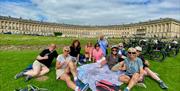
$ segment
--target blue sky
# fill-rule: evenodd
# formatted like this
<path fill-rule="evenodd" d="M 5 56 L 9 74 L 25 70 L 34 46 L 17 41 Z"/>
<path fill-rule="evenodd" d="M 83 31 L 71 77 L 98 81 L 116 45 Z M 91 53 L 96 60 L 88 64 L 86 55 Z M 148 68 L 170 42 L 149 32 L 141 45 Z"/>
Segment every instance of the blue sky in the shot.
<path fill-rule="evenodd" d="M 180 0 L 0 0 L 0 15 L 7 16 L 17 17 L 17 18 L 21 17 L 24 19 L 30 19 L 49 22 L 64 23 L 68 24 L 89 25 L 109 25 L 120 24 L 133 23 L 143 21 L 152 20 L 162 18 L 167 18 L 167 17 L 176 19 L 180 20 Z"/>

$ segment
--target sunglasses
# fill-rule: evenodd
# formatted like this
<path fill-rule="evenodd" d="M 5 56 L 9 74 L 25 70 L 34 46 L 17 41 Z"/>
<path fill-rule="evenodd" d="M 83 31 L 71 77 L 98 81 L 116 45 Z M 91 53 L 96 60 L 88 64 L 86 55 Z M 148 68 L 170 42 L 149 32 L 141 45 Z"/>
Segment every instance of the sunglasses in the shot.
<path fill-rule="evenodd" d="M 71 52 L 68 50 L 63 50 L 66 52 Z"/>
<path fill-rule="evenodd" d="M 143 52 L 138 50 L 137 50 L 137 52 Z"/>
<path fill-rule="evenodd" d="M 116 50 L 111 50 L 114 51 L 118 51 Z"/>
<path fill-rule="evenodd" d="M 136 52 L 128 52 L 128 54 L 136 54 Z"/>

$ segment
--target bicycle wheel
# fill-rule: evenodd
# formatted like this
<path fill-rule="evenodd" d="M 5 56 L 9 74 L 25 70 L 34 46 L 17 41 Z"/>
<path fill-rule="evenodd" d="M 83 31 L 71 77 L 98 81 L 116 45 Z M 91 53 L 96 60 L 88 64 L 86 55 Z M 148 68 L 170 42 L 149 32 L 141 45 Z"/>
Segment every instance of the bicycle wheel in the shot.
<path fill-rule="evenodd" d="M 173 49 L 169 50 L 168 55 L 170 57 L 175 57 L 176 55 L 176 49 L 175 48 L 171 48 Z"/>
<path fill-rule="evenodd" d="M 165 57 L 165 53 L 159 50 L 153 50 L 151 54 L 151 59 L 155 61 L 161 62 L 164 61 Z"/>

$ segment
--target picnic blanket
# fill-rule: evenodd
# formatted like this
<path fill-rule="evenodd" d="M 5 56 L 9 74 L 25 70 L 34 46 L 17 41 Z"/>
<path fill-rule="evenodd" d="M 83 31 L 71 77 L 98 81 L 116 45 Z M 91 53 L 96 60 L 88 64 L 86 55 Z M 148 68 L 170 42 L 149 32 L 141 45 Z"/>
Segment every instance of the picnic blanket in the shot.
<path fill-rule="evenodd" d="M 88 83 L 90 87 L 90 88 L 92 91 L 96 91 L 96 87 L 95 85 L 96 81 L 102 80 L 106 80 L 107 81 L 112 82 L 112 83 L 120 86 L 122 84 L 118 79 L 118 77 L 122 74 L 124 73 L 120 71 L 114 72 L 109 69 L 107 65 L 106 65 L 101 68 L 100 68 L 98 63 L 91 63 L 93 64 L 88 64 L 78 67 L 78 78 L 84 83 Z"/>

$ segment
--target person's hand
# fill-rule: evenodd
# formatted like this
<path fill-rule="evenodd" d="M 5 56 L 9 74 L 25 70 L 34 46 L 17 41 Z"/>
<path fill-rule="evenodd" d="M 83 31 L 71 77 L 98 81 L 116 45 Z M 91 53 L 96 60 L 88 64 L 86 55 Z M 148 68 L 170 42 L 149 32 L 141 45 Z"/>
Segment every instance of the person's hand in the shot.
<path fill-rule="evenodd" d="M 143 75 L 140 75 L 139 80 L 140 81 L 144 80 L 143 79 Z"/>
<path fill-rule="evenodd" d="M 100 64 L 102 65 L 100 66 L 104 66 L 106 63 L 105 59 L 103 62 L 102 60 Z"/>
<path fill-rule="evenodd" d="M 145 64 L 149 66 L 149 62 L 146 60 L 145 59 Z"/>
<path fill-rule="evenodd" d="M 101 68 L 103 67 L 100 63 L 98 67 Z"/>
<path fill-rule="evenodd" d="M 66 61 L 61 64 L 63 65 L 67 65 L 69 63 L 67 62 Z"/>
<path fill-rule="evenodd" d="M 48 56 L 44 56 L 44 59 L 48 59 L 49 57 Z"/>

